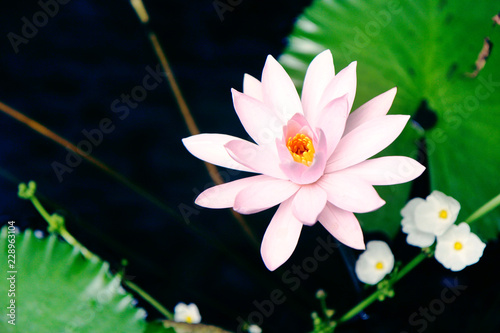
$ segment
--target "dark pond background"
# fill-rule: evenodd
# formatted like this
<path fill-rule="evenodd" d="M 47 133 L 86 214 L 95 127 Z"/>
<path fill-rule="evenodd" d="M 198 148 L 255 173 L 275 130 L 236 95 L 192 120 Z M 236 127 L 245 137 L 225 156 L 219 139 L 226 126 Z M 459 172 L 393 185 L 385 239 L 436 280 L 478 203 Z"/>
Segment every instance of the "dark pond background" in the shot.
<path fill-rule="evenodd" d="M 145 32 L 128 1 L 66 0 L 57 13 L 28 38 L 14 47 L 9 39 L 9 32 L 22 36 L 23 16 L 31 22 L 41 8 L 37 1 L 3 2 L 0 14 L 0 100 L 39 122 L 75 144 L 85 140 L 85 131 L 93 132 L 103 119 L 109 119 L 110 128 L 92 148 L 91 154 L 168 206 L 173 215 L 86 161 L 72 167 L 58 177 L 53 167 L 54 163 L 67 164 L 68 151 L 5 114 L 0 113 L 0 224 L 14 219 L 20 228 L 46 229 L 46 225 L 30 203 L 17 198 L 17 184 L 22 181 L 35 180 L 38 185 L 38 194 L 47 209 L 65 215 L 69 232 L 118 270 L 122 259 L 128 259 L 127 276 L 171 310 L 179 302 L 196 302 L 205 322 L 236 331 L 239 324 L 238 317 L 261 322 L 264 332 L 306 332 L 311 329 L 310 312 L 320 308 L 314 292 L 322 287 L 328 292 L 328 305 L 343 313 L 368 294 L 352 275 L 353 264 L 359 253 L 341 246 L 308 273 L 297 268 L 311 261 L 315 247 L 328 239 L 328 233 L 319 225 L 304 229 L 296 251 L 288 262 L 275 272 L 269 272 L 262 263 L 258 246 L 250 241 L 228 210 L 198 209 L 192 201 L 211 182 L 204 165 L 185 150 L 180 140 L 189 134 L 165 78 L 137 104 L 120 101 L 144 83 L 142 79 L 159 65 Z M 241 90 L 244 72 L 259 77 L 267 54 L 278 56 L 283 49 L 295 19 L 311 0 L 291 1 L 220 1 L 235 4 L 220 17 L 211 1 L 145 1 L 151 15 L 151 25 L 160 38 L 183 93 L 201 131 L 247 137 L 232 107 L 230 87 Z M 498 242 L 491 242 L 480 263 L 457 273 L 446 270 L 433 259 L 426 261 L 396 286 L 396 298 L 369 307 L 364 315 L 339 328 L 339 332 L 422 332 L 426 323 L 426 332 L 497 332 L 500 326 L 497 264 Z M 407 245 L 401 232 L 394 240 L 385 239 L 383 235 L 367 234 L 366 239 L 383 239 L 389 242 L 398 260 L 409 261 L 419 250 Z M 245 217 L 259 243 L 275 209 Z M 452 302 L 441 307 L 442 291 L 451 283 L 467 286 Z M 258 304 L 268 306 L 272 291 L 283 294 L 280 304 L 260 310 Z M 146 308 L 149 319 L 158 319 L 161 315 L 140 299 L 139 305 Z M 226 180 L 242 177 L 243 173 L 221 171 Z M 416 186 L 413 194 L 427 195 L 425 183 Z M 425 308 L 432 307 L 426 320 Z"/>

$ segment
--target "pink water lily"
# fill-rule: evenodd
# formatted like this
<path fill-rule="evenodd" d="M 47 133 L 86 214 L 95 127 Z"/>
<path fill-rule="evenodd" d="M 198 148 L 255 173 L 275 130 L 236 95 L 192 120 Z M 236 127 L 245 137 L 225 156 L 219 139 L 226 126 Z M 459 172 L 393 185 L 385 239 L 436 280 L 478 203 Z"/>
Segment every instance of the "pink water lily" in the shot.
<path fill-rule="evenodd" d="M 353 213 L 366 213 L 380 208 L 385 202 L 372 186 L 397 184 L 413 180 L 424 171 L 424 167 L 411 158 L 400 156 L 383 157 L 367 160 L 385 148 L 397 138 L 410 118 L 406 115 L 386 115 L 397 92 L 394 88 L 372 99 L 351 113 L 356 87 L 356 61 L 335 75 L 331 52 L 327 50 L 315 57 L 307 71 L 300 99 L 292 81 L 283 68 L 272 56 L 268 56 L 264 67 L 261 82 L 249 75 L 245 75 L 243 93 L 232 90 L 233 101 L 236 112 L 243 126 L 255 143 L 224 134 L 200 134 L 183 139 L 184 146 L 195 156 L 207 162 L 223 167 L 260 174 L 209 188 L 200 194 L 195 203 L 206 208 L 231 208 L 242 214 L 256 213 L 280 204 L 265 233 L 261 247 L 261 255 L 268 269 L 275 270 L 289 258 L 295 249 L 303 225 L 312 225 L 319 221 L 333 236 L 346 245 L 356 249 L 365 249 L 361 226 Z"/>

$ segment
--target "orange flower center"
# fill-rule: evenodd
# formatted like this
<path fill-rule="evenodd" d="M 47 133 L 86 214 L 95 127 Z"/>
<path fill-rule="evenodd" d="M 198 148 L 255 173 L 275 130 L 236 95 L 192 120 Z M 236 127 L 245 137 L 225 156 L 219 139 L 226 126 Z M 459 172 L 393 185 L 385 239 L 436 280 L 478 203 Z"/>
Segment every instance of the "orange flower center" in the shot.
<path fill-rule="evenodd" d="M 315 152 L 312 140 L 308 136 L 304 134 L 299 133 L 294 136 L 289 138 L 287 143 L 287 147 L 291 154 L 295 162 L 301 163 L 307 166 L 311 165 L 313 161 Z"/>

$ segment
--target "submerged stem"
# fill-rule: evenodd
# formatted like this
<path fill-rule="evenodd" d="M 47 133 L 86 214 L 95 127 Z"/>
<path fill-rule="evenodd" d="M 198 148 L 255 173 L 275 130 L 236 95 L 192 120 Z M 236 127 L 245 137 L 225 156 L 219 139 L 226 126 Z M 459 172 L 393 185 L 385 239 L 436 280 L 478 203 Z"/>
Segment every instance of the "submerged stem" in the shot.
<path fill-rule="evenodd" d="M 162 305 L 151 296 L 145 291 L 137 285 L 134 283 L 128 280 L 124 280 L 123 283 L 138 294 L 145 300 L 149 303 L 169 320 L 173 320 L 174 318 L 173 314 L 170 312 Z"/>
<path fill-rule="evenodd" d="M 9 106 L 0 101 L 0 111 L 8 115 L 27 126 L 38 133 L 77 155 L 89 162 L 138 194 L 154 204 L 166 212 L 177 220 L 181 222 L 183 221 L 182 217 L 172 208 L 165 203 L 159 198 L 130 180 L 120 173 L 109 166 L 105 163 L 89 154 L 84 154 L 77 146 L 40 123 Z"/>
<path fill-rule="evenodd" d="M 141 0 L 130 0 L 131 4 L 143 25 L 147 27 L 147 34 L 155 53 L 159 60 L 179 108 L 189 131 L 192 136 L 200 133 L 195 121 L 190 111 L 186 101 L 178 84 L 168 60 L 165 52 L 155 32 L 148 26 L 149 20 L 149 16 L 146 8 Z M 244 218 L 238 213 L 231 209 L 232 214 L 251 241 L 254 246 L 258 246 L 259 243 L 256 237 Z M 204 164 L 214 184 L 217 185 L 224 183 L 224 182 L 216 166 L 205 161 Z"/>

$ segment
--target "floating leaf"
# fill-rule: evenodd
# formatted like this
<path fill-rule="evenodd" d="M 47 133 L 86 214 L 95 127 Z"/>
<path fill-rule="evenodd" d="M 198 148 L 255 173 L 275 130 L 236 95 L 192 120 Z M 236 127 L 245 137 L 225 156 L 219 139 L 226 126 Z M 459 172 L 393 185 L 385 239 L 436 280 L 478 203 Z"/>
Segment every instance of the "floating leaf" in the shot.
<path fill-rule="evenodd" d="M 414 115 L 419 106 L 426 105 L 435 114 L 437 121 L 432 127 L 408 125 L 401 137 L 385 150 L 380 155 L 403 155 L 414 157 L 418 154 L 416 143 L 421 135 L 425 139 L 429 162 L 430 183 L 431 190 L 439 190 L 459 200 L 462 206 L 459 219 L 463 220 L 479 207 L 500 192 L 498 173 L 500 165 L 500 130 L 500 54 L 493 49 L 484 66 L 474 79 L 465 75 L 474 71 L 476 60 L 487 36 L 493 45 L 500 45 L 500 34 L 492 28 L 491 17 L 498 12 L 498 3 L 490 1 L 471 2 L 461 1 L 386 1 L 380 0 L 366 1 L 316 0 L 298 20 L 289 40 L 289 45 L 280 60 L 300 89 L 307 65 L 316 54 L 327 48 L 332 50 L 337 72 L 353 61 L 358 60 L 358 86 L 355 107 L 397 85 L 398 92 L 390 113 Z M 358 216 L 366 231 L 379 230 L 393 236 L 399 231 L 401 218 L 399 212 L 408 198 L 410 184 L 377 188 L 388 204 L 375 212 Z M 500 229 L 500 213 L 498 209 L 471 226 L 484 239 L 496 237 Z"/>
<path fill-rule="evenodd" d="M 166 328 L 161 321 L 156 321 L 152 322 L 147 323 L 147 327 L 145 333 L 176 333 L 175 329 L 171 327 Z"/>
<path fill-rule="evenodd" d="M 61 241 L 53 234 L 43 239 L 36 238 L 31 230 L 15 235 L 15 267 L 8 267 L 7 256 L 9 240 L 12 242 L 13 237 L 8 238 L 8 229 L 3 227 L 0 235 L 1 271 L 8 275 L 15 275 L 15 296 L 9 297 L 7 292 L 0 293 L 0 302 L 3 306 L 4 312 L 11 299 L 15 299 L 15 326 L 9 324 L 4 313 L 0 326 L 0 332 L 38 332 L 42 333 L 65 332 L 143 332 L 146 326 L 145 311 L 132 305 L 133 297 L 121 287 L 119 276 L 110 274 L 108 263 L 98 260 L 89 261 L 83 257 L 77 249 L 66 243 Z M 9 290 L 9 281 L 4 278 L 1 283 L 1 291 Z M 5 273 L 15 269 L 16 273 Z"/>

